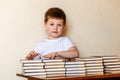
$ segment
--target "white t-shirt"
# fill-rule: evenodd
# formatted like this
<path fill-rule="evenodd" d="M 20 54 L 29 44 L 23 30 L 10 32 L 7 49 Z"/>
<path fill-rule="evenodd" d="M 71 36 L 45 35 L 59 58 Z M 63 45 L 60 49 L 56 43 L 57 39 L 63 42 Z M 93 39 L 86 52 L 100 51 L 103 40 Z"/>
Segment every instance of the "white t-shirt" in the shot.
<path fill-rule="evenodd" d="M 73 46 L 74 46 L 74 45 L 70 38 L 68 37 L 62 37 L 52 40 L 47 39 L 37 44 L 34 50 L 36 52 L 41 54 L 37 56 L 33 59 L 39 59 L 44 55 L 45 55 L 49 53 L 62 51 L 66 51 Z"/>

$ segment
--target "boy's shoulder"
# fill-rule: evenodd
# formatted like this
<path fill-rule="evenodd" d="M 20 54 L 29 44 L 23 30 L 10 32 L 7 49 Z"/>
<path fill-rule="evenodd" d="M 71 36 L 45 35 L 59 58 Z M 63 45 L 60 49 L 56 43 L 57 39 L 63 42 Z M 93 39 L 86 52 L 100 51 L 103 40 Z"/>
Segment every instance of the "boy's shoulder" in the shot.
<path fill-rule="evenodd" d="M 66 36 L 61 38 L 63 39 L 61 40 L 68 41 L 72 41 L 70 37 Z"/>
<path fill-rule="evenodd" d="M 66 36 L 64 36 L 60 38 L 64 39 L 70 39 L 70 37 Z"/>

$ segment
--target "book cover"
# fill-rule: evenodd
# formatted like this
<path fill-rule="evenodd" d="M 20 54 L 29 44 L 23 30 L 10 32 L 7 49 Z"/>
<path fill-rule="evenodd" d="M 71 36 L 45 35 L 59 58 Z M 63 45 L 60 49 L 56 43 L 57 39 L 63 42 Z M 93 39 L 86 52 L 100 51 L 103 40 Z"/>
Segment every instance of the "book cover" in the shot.
<path fill-rule="evenodd" d="M 65 65 L 84 65 L 85 62 L 83 61 L 74 61 L 76 62 L 72 61 L 74 62 L 65 62 Z"/>
<path fill-rule="evenodd" d="M 23 63 L 41 63 L 43 61 L 41 59 L 37 60 L 31 60 L 21 59 L 20 62 Z"/>
<path fill-rule="evenodd" d="M 97 71 L 99 72 L 86 72 L 86 75 L 103 75 L 105 73 L 103 72 Z"/>
<path fill-rule="evenodd" d="M 22 69 L 43 69 L 43 66 L 33 66 L 31 67 L 27 66 L 23 66 Z"/>
<path fill-rule="evenodd" d="M 120 61 L 118 62 L 112 62 L 104 63 L 104 65 L 120 65 Z"/>
<path fill-rule="evenodd" d="M 65 75 L 68 77 L 74 77 L 78 76 L 78 77 L 82 76 L 86 76 L 86 74 L 84 73 L 78 73 L 80 74 L 76 73 L 78 74 L 72 73 L 68 74 Z"/>
<path fill-rule="evenodd" d="M 65 68 L 67 72 L 67 70 L 75 71 L 78 70 L 79 71 L 83 71 L 87 69 L 84 67 L 80 68 L 82 67 L 73 67 L 71 68 Z"/>
<path fill-rule="evenodd" d="M 103 66 L 106 68 L 115 68 L 120 67 L 120 64 L 116 64 L 118 65 L 109 65 Z"/>
<path fill-rule="evenodd" d="M 116 58 L 114 59 L 103 59 L 104 64 L 105 63 L 110 62 L 116 62 L 120 61 L 120 59 Z"/>
<path fill-rule="evenodd" d="M 80 60 L 85 61 L 93 61 L 98 60 L 102 60 L 102 57 L 86 57 L 82 58 L 75 58 L 75 61 L 80 61 L 78 60 L 82 61 Z"/>
<path fill-rule="evenodd" d="M 64 74 L 58 74 L 60 75 L 56 74 L 48 74 L 46 75 L 47 79 L 49 77 L 64 77 L 65 76 L 65 72 Z"/>
<path fill-rule="evenodd" d="M 46 71 L 65 71 L 65 68 L 47 68 Z"/>
<path fill-rule="evenodd" d="M 115 59 L 119 57 L 116 55 L 109 55 L 107 56 L 102 56 L 103 59 Z"/>
<path fill-rule="evenodd" d="M 76 67 L 80 67 L 81 68 L 86 66 L 84 65 L 73 65 L 67 64 L 66 63 L 65 68 Z"/>
<path fill-rule="evenodd" d="M 77 73 L 75 74 L 85 73 L 86 71 L 85 70 L 79 71 L 80 70 L 74 71 L 68 70 L 67 69 L 66 74 L 71 73 Z"/>
<path fill-rule="evenodd" d="M 43 69 L 25 69 L 24 72 L 45 72 L 47 70 Z"/>
<path fill-rule="evenodd" d="M 120 73 L 120 71 L 105 71 L 105 73 L 115 74 Z"/>
<path fill-rule="evenodd" d="M 46 65 L 43 67 L 47 69 L 48 68 L 64 68 L 64 65 Z"/>
<path fill-rule="evenodd" d="M 45 65 L 64 65 L 66 63 L 64 62 L 45 62 Z"/>
<path fill-rule="evenodd" d="M 46 72 L 31 72 L 33 73 L 29 72 L 28 73 L 24 73 L 24 75 L 31 76 L 41 76 L 39 75 L 43 76 L 41 75 L 46 76 Z"/>
<path fill-rule="evenodd" d="M 46 64 L 39 62 L 41 63 L 23 63 L 23 66 L 44 66 Z"/>
<path fill-rule="evenodd" d="M 91 66 L 93 67 L 89 66 L 84 68 L 89 69 L 104 69 L 104 66 Z"/>
<path fill-rule="evenodd" d="M 103 66 L 103 64 L 101 63 L 97 64 L 93 63 L 89 64 L 85 64 L 86 67 L 91 66 Z"/>
<path fill-rule="evenodd" d="M 47 76 L 48 75 L 53 74 L 59 74 L 57 75 L 61 74 L 65 74 L 65 71 L 46 71 Z"/>
<path fill-rule="evenodd" d="M 87 72 L 93 72 L 104 71 L 104 69 L 86 69 Z"/>
<path fill-rule="evenodd" d="M 41 61 L 46 62 L 64 62 L 66 60 L 64 59 L 44 59 Z"/>
<path fill-rule="evenodd" d="M 85 64 L 92 64 L 93 63 L 98 64 L 102 64 L 104 62 L 101 60 L 96 60 L 94 61 L 85 61 Z"/>

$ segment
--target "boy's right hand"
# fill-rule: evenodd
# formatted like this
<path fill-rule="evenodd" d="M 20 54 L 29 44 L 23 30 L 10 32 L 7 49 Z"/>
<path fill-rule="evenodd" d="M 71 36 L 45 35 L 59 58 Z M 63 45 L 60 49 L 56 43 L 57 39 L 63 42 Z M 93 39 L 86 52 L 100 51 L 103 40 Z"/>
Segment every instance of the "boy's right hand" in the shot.
<path fill-rule="evenodd" d="M 26 59 L 31 60 L 39 54 L 40 53 L 38 53 L 34 51 L 30 51 L 30 52 L 26 57 Z"/>

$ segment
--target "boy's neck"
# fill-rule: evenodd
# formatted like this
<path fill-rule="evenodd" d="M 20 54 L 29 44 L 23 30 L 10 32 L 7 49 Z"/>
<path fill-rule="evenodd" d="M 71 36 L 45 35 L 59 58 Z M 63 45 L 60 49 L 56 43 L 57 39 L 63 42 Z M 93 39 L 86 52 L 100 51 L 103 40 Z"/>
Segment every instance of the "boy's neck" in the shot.
<path fill-rule="evenodd" d="M 60 38 L 61 36 L 56 38 L 52 38 L 48 37 L 48 40 L 54 40 Z"/>

